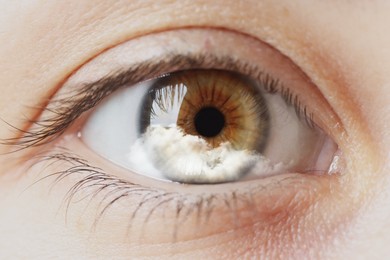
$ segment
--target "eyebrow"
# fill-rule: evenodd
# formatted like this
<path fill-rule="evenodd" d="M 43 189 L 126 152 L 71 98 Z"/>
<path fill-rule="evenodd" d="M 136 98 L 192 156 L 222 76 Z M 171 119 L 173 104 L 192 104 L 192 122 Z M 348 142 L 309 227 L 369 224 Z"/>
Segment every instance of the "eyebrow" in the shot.
<path fill-rule="evenodd" d="M 21 132 L 21 137 L 11 138 L 0 141 L 3 145 L 10 145 L 18 147 L 16 151 L 49 143 L 65 132 L 72 123 L 84 113 L 99 104 L 103 99 L 122 87 L 127 87 L 146 80 L 157 78 L 176 71 L 191 69 L 216 69 L 220 68 L 225 70 L 236 71 L 248 74 L 260 81 L 261 80 L 267 81 L 271 80 L 268 75 L 259 70 L 256 66 L 247 64 L 227 56 L 221 57 L 210 55 L 199 54 L 195 55 L 187 55 L 170 53 L 158 59 L 153 58 L 133 65 L 127 68 L 112 72 L 105 76 L 95 81 L 87 83 L 79 83 L 67 87 L 59 94 L 49 101 L 47 107 L 41 107 L 42 113 L 38 120 L 32 122 L 32 127 L 28 130 L 24 130 L 13 127 L 17 131 Z"/>

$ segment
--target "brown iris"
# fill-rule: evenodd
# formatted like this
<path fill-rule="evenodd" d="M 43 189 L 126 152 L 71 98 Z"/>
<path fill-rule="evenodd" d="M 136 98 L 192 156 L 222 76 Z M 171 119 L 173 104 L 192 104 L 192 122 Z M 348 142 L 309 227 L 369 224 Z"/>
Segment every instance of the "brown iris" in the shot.
<path fill-rule="evenodd" d="M 157 124 L 158 117 L 164 113 L 173 113 L 173 120 L 165 125 L 176 125 L 186 134 L 202 137 L 213 147 L 218 147 L 221 143 L 229 142 L 236 150 L 258 150 L 265 143 L 269 122 L 266 103 L 254 82 L 243 76 L 232 72 L 216 70 L 190 70 L 175 73 L 158 80 L 151 89 L 148 101 L 145 103 L 143 117 L 148 117 L 147 119 L 143 118 L 143 122 L 149 125 Z"/>

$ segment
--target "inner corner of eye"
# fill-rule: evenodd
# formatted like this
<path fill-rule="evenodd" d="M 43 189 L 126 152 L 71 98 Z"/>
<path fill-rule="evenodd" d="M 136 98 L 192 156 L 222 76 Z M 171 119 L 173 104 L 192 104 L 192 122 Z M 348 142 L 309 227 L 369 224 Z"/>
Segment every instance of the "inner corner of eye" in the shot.
<path fill-rule="evenodd" d="M 211 70 L 188 70 L 169 74 L 156 79 L 142 82 L 131 87 L 122 89 L 111 95 L 108 100 L 98 107 L 86 122 L 83 131 L 83 140 L 91 149 L 115 163 L 136 173 L 157 179 L 192 184 L 210 184 L 260 178 L 292 172 L 326 171 L 328 166 L 324 165 L 324 156 L 332 157 L 332 152 L 323 152 L 325 145 L 323 134 L 311 128 L 304 127 L 304 121 L 291 112 L 286 104 L 281 103 L 281 95 L 267 93 L 268 86 L 262 86 L 257 81 L 234 72 Z"/>

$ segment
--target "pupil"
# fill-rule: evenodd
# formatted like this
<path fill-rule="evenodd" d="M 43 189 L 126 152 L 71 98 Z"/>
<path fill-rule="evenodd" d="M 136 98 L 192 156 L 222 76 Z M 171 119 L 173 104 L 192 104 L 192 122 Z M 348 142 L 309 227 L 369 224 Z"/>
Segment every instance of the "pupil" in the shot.
<path fill-rule="evenodd" d="M 221 131 L 225 125 L 225 118 L 223 114 L 217 109 L 213 107 L 203 107 L 196 115 L 194 121 L 195 126 L 196 130 L 201 136 L 208 137 L 214 137 L 218 135 Z"/>

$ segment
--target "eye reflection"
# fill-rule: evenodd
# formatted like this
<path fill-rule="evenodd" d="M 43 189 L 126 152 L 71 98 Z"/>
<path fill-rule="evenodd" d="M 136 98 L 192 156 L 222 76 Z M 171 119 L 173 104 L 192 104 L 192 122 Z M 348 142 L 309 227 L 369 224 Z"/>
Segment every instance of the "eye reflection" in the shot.
<path fill-rule="evenodd" d="M 249 79 L 232 72 L 212 70 L 192 70 L 171 74 L 157 81 L 151 87 L 143 103 L 141 117 L 141 143 L 146 148 L 148 155 L 165 176 L 171 180 L 188 183 L 210 183 L 232 181 L 240 178 L 253 166 L 257 158 L 256 152 L 260 152 L 266 139 L 269 123 L 266 103 L 259 90 Z M 132 150 L 136 153 L 141 150 L 139 141 Z"/>

